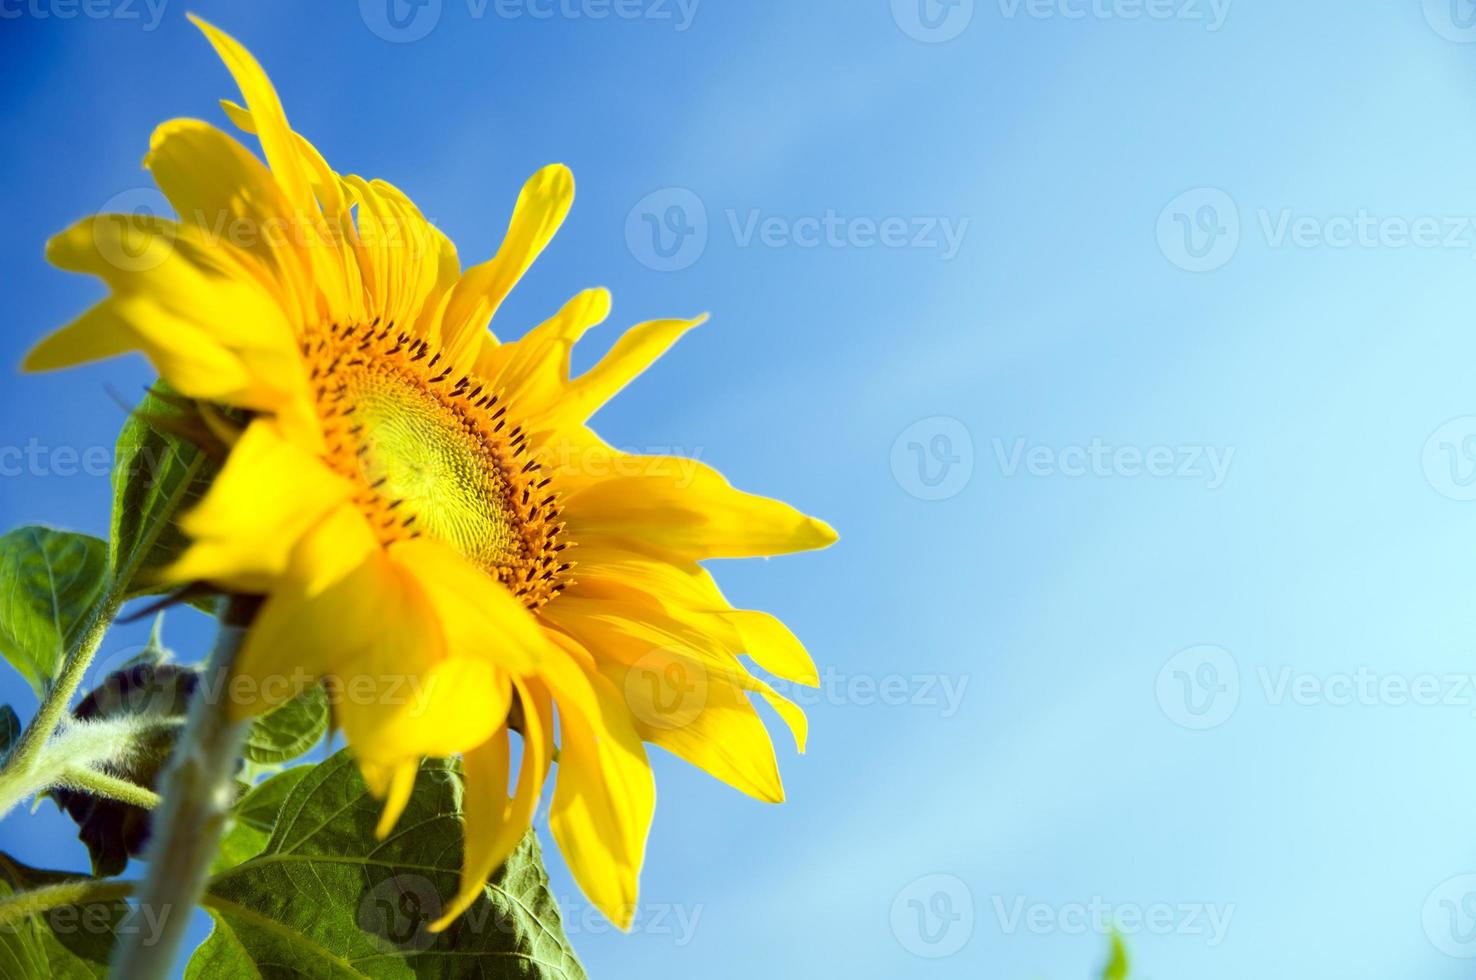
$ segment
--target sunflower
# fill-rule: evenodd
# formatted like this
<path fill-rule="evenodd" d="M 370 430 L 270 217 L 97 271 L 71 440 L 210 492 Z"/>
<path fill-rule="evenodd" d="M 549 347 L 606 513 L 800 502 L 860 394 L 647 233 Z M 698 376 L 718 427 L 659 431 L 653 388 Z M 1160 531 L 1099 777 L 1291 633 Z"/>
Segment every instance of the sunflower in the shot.
<path fill-rule="evenodd" d="M 632 328 L 587 373 L 570 377 L 571 346 L 610 311 L 607 291 L 588 289 L 515 342 L 500 342 L 487 328 L 503 299 L 555 233 L 573 201 L 573 177 L 561 164 L 539 170 L 522 189 L 498 254 L 463 271 L 453 245 L 391 184 L 333 172 L 312 145 L 290 128 L 274 89 L 255 59 L 233 38 L 196 19 L 238 84 L 246 105 L 221 102 L 234 126 L 259 138 L 265 164 L 226 133 L 198 120 L 176 119 L 155 129 L 145 165 L 179 217 L 94 215 L 52 239 L 47 257 L 60 268 L 100 276 L 110 295 L 30 352 L 27 369 L 54 369 L 141 350 L 175 391 L 202 404 L 232 408 L 229 453 L 204 498 L 181 522 L 191 544 L 163 578 L 266 596 L 237 660 L 230 712 L 246 718 L 291 696 L 281 678 L 305 675 L 333 686 L 336 714 L 372 794 L 385 801 L 379 835 L 395 827 L 423 757 L 463 757 L 466 847 L 459 891 L 433 928 L 443 928 L 466 908 L 527 828 L 556 757 L 550 829 L 580 887 L 615 923 L 629 927 L 655 794 L 644 743 L 656 744 L 758 799 L 783 799 L 771 741 L 751 698 L 767 700 L 804 748 L 805 715 L 745 667 L 740 655 L 790 683 L 817 684 L 814 663 L 784 624 L 763 612 L 732 609 L 700 561 L 819 549 L 836 540 L 829 526 L 782 503 L 736 490 L 696 459 L 621 453 L 588 428 L 589 416 L 702 318 L 652 321 Z"/>

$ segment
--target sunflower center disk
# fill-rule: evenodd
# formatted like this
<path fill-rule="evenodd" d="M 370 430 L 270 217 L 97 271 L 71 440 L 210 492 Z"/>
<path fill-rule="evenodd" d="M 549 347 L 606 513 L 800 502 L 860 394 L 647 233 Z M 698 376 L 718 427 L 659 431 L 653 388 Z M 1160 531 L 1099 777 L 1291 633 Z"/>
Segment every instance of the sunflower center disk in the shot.
<path fill-rule="evenodd" d="M 494 455 L 473 430 L 430 393 L 394 374 L 366 372 L 349 383 L 348 399 L 358 406 L 357 415 L 361 423 L 359 469 L 364 483 L 379 488 L 380 496 L 399 502 L 405 518 L 414 515 L 420 531 L 454 546 L 462 555 L 485 567 L 511 565 L 523 557 L 517 517 L 508 500 L 508 486 Z"/>
<path fill-rule="evenodd" d="M 568 569 L 556 494 L 527 450 L 524 434 L 509 422 L 499 397 L 473 376 L 454 377 L 428 343 L 377 323 L 335 328 L 303 343 L 329 448 L 327 463 L 362 487 L 356 501 L 384 545 L 423 534 L 444 542 L 505 585 L 530 608 L 536 609 L 566 587 Z"/>

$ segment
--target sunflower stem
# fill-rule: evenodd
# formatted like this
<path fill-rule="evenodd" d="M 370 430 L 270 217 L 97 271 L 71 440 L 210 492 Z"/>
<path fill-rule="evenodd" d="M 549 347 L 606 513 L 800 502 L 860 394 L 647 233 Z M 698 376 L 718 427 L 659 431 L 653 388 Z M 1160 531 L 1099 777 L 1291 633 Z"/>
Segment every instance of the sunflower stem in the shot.
<path fill-rule="evenodd" d="M 120 929 L 108 975 L 136 980 L 166 980 L 177 958 L 192 907 L 200 900 L 210 865 L 217 852 L 233 800 L 235 769 L 250 721 L 231 721 L 227 703 L 219 695 L 227 691 L 231 672 L 258 602 L 253 598 L 233 596 L 224 601 L 217 638 L 190 706 L 189 719 L 161 780 L 161 803 L 154 813 L 145 859 L 149 867 L 129 920 L 160 923 L 148 942 L 143 929 Z"/>
<path fill-rule="evenodd" d="M 159 795 L 146 787 L 140 786 L 128 780 L 84 767 L 68 767 L 55 780 L 54 785 L 60 786 L 147 809 L 155 809 L 161 800 Z"/>
<path fill-rule="evenodd" d="M 53 780 L 42 764 L 44 754 L 50 743 L 89 667 L 97 650 L 121 607 L 121 591 L 114 583 L 92 609 L 84 627 L 77 632 L 73 645 L 66 653 L 62 670 L 49 688 L 35 715 L 15 744 L 0 770 L 0 818 L 24 799 L 50 785 Z"/>
<path fill-rule="evenodd" d="M 0 898 L 0 930 L 14 933 L 17 923 L 27 918 L 66 906 L 115 901 L 126 897 L 134 889 L 136 882 L 118 879 L 106 880 L 79 878 L 9 895 Z"/>

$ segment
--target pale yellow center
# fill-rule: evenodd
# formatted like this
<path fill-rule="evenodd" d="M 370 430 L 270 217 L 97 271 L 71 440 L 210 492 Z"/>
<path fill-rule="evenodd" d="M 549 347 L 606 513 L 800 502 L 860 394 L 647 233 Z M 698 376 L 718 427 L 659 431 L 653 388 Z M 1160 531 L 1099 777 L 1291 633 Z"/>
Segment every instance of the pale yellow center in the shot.
<path fill-rule="evenodd" d="M 359 456 L 360 471 L 366 484 L 379 487 L 380 497 L 395 502 L 401 517 L 415 516 L 415 528 L 456 548 L 464 557 L 488 569 L 515 563 L 522 556 L 517 517 L 508 501 L 509 488 L 487 446 L 475 431 L 433 394 L 390 372 L 365 372 L 350 379 L 347 398 L 357 406 L 356 419 L 363 427 L 356 437 L 364 450 Z"/>

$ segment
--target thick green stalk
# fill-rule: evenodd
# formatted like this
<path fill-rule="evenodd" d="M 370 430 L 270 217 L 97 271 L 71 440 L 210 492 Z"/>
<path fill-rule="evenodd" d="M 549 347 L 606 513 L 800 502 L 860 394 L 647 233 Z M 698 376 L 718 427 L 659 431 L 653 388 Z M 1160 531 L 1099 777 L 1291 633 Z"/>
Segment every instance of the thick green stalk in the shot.
<path fill-rule="evenodd" d="M 211 863 L 217 853 L 234 797 L 234 774 L 249 722 L 231 722 L 228 704 L 218 697 L 228 692 L 230 675 L 257 601 L 233 596 L 222 613 L 217 639 L 190 705 L 189 719 L 161 780 L 161 805 L 154 811 L 146 859 L 149 869 L 129 916 L 161 924 L 149 943 L 143 940 L 145 929 L 122 929 L 111 962 L 110 975 L 131 980 L 163 980 L 170 976 L 189 920 L 189 910 L 200 900 Z"/>

